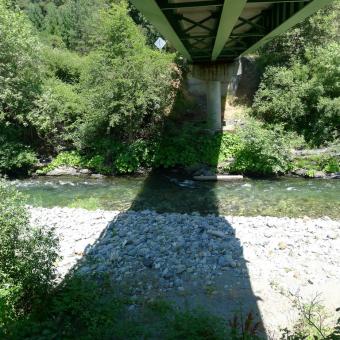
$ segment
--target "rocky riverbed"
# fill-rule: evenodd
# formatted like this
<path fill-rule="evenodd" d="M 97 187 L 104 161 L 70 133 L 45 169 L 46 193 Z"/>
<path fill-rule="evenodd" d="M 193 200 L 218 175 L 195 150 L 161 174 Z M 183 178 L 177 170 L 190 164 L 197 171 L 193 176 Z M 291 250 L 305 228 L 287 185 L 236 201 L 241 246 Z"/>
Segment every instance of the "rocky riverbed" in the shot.
<path fill-rule="evenodd" d="M 116 282 L 128 288 L 133 299 L 144 298 L 165 297 L 183 306 L 202 306 L 212 312 L 228 317 L 238 312 L 252 312 L 262 319 L 268 331 L 293 324 L 297 316 L 297 310 L 293 306 L 297 296 L 307 302 L 318 294 L 321 301 L 331 311 L 340 306 L 340 220 L 332 220 L 327 217 L 316 219 L 305 218 L 301 219 L 265 217 L 201 216 L 197 213 L 190 214 L 160 214 L 150 211 L 135 212 L 131 211 L 126 212 L 61 208 L 30 208 L 32 224 L 53 228 L 60 239 L 60 250 L 62 258 L 58 264 L 58 271 L 62 277 L 73 268 L 79 275 L 107 274 Z"/>

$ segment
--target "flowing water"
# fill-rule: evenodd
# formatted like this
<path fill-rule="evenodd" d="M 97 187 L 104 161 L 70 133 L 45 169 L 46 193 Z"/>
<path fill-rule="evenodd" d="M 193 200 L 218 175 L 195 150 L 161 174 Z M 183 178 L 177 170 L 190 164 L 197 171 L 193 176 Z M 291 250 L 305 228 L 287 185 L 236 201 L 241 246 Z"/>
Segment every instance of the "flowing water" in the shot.
<path fill-rule="evenodd" d="M 284 178 L 272 180 L 254 180 L 246 179 L 242 181 L 228 182 L 196 182 L 163 174 L 155 174 L 144 178 L 129 177 L 104 179 L 66 178 L 54 178 L 42 177 L 34 179 L 15 181 L 17 188 L 27 195 L 27 203 L 34 206 L 51 207 L 55 206 L 66 207 L 73 207 L 89 209 L 122 210 L 130 209 L 135 210 L 155 210 L 159 212 L 175 212 L 188 213 L 196 211 L 205 214 L 212 214 L 255 216 L 258 215 L 300 217 L 306 216 L 313 217 L 328 216 L 332 218 L 340 218 L 340 180 L 325 180 L 289 178 Z"/>

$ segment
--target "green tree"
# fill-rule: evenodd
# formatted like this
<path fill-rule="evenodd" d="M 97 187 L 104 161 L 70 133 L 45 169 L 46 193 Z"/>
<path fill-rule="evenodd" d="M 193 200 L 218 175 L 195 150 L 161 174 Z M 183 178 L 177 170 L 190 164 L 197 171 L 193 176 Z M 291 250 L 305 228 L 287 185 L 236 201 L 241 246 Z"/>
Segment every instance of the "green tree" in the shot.
<path fill-rule="evenodd" d="M 91 45 L 90 37 L 91 37 L 93 31 L 98 24 L 96 20 L 99 10 L 105 6 L 105 2 L 98 0 L 69 0 L 59 7 L 60 23 L 60 34 L 67 48 L 81 53 L 85 53 L 89 52 Z"/>
<path fill-rule="evenodd" d="M 53 287 L 56 276 L 54 264 L 57 258 L 57 240 L 52 231 L 47 231 L 43 229 L 30 226 L 29 221 L 29 215 L 24 205 L 24 201 L 22 195 L 18 193 L 14 187 L 3 181 L 0 181 L 0 295 L 0 332 L 5 323 L 18 317 L 30 311 L 34 304 L 42 302 Z"/>
<path fill-rule="evenodd" d="M 172 63 L 173 56 L 150 49 L 145 43 L 145 38 L 138 28 L 129 17 L 125 6 L 113 4 L 110 10 L 101 12 L 101 16 L 97 26 L 98 30 L 92 37 L 97 50 L 89 55 L 87 66 L 83 72 L 80 84 L 84 96 L 88 99 L 90 106 L 85 117 L 81 120 L 80 127 L 79 141 L 82 147 L 104 138 L 121 142 L 131 142 L 138 138 L 147 138 L 152 134 L 158 122 L 162 120 L 174 97 L 174 89 L 172 81 L 175 72 Z"/>
<path fill-rule="evenodd" d="M 260 60 L 264 69 L 262 80 L 253 102 L 253 112 L 255 116 L 269 123 L 281 123 L 289 130 L 294 130 L 303 135 L 308 142 L 313 145 L 319 145 L 339 138 L 340 124 L 339 88 L 340 66 L 339 21 L 340 1 L 336 0 L 330 5 L 312 16 L 285 34 L 265 46 L 260 52 Z"/>
<path fill-rule="evenodd" d="M 340 89 L 339 81 L 340 77 L 340 44 L 336 43 L 331 43 L 326 46 L 306 51 L 304 64 L 298 60 L 293 62 L 291 66 L 272 66 L 268 67 L 264 74 L 258 91 L 255 97 L 253 107 L 254 114 L 265 121 L 271 123 L 283 123 L 287 129 L 296 131 L 302 134 L 307 141 L 315 145 L 319 145 L 328 141 L 333 141 L 339 137 L 340 125 L 340 107 L 339 103 Z"/>
<path fill-rule="evenodd" d="M 39 96 L 41 83 L 42 72 L 40 50 L 40 44 L 37 38 L 33 33 L 30 25 L 25 15 L 21 12 L 8 9 L 3 0 L 0 0 L 0 89 L 0 123 L 10 124 L 17 122 L 23 124 L 27 124 L 26 114 L 31 110 L 34 100 Z"/>
<path fill-rule="evenodd" d="M 324 47 L 329 43 L 337 41 L 339 37 L 340 7 L 340 0 L 335 0 L 329 5 L 293 28 L 286 33 L 276 38 L 267 44 L 261 49 L 260 54 L 261 63 L 265 65 L 286 65 L 292 62 L 297 58 L 304 60 L 306 51 L 317 48 Z"/>

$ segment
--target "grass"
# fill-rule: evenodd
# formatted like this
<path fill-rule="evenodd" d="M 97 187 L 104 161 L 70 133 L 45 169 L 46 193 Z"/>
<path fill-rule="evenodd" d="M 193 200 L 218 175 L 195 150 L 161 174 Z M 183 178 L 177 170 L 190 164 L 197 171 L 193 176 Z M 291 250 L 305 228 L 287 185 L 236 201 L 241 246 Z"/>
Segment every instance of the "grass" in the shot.
<path fill-rule="evenodd" d="M 226 339 L 235 340 L 249 340 L 261 339 L 257 333 L 248 333 L 247 328 L 237 324 L 228 323 L 223 319 L 209 314 L 200 310 L 180 310 L 167 302 L 158 299 L 151 301 L 140 300 L 132 301 L 124 295 L 106 278 L 86 279 L 75 276 L 64 281 L 43 305 L 36 306 L 29 316 L 13 321 L 0 331 L 0 338 L 9 339 L 125 339 L 150 339 L 179 340 L 186 339 L 191 340 L 222 340 Z"/>

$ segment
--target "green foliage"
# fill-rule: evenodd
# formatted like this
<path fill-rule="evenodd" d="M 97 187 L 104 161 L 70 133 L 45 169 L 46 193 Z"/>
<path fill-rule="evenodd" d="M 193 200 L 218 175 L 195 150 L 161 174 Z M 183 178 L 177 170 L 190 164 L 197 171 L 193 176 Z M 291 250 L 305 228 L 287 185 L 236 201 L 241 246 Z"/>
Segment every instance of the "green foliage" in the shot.
<path fill-rule="evenodd" d="M 276 38 L 263 47 L 260 53 L 261 63 L 265 65 L 288 65 L 298 59 L 304 60 L 305 51 L 309 49 L 313 49 L 327 46 L 330 43 L 337 41 L 339 34 L 339 24 L 340 2 L 339 0 L 335 0 L 331 4 L 320 10 L 316 13 L 284 34 Z"/>
<path fill-rule="evenodd" d="M 180 127 L 175 124 L 169 123 L 164 130 L 164 134 L 161 139 L 157 144 L 154 163 L 156 166 L 173 167 L 177 165 L 188 166 L 200 163 L 205 163 L 213 166 L 217 166 L 219 162 L 222 162 L 233 156 L 234 152 L 238 149 L 240 142 L 238 135 L 223 133 L 212 134 L 202 129 L 202 126 L 197 126 L 193 124 L 185 124 Z"/>
<path fill-rule="evenodd" d="M 0 173 L 5 174 L 15 175 L 22 174 L 27 174 L 33 165 L 37 163 L 37 159 L 35 154 L 30 148 L 23 145 L 19 143 L 8 142 L 4 142 L 0 136 Z"/>
<path fill-rule="evenodd" d="M 76 152 L 62 152 L 46 167 L 38 172 L 45 173 L 61 165 L 88 168 L 103 174 L 126 174 L 136 172 L 139 168 L 189 166 L 200 164 L 204 164 L 214 167 L 224 166 L 224 171 L 253 175 L 274 175 L 283 174 L 290 170 L 292 166 L 290 150 L 297 139 L 295 135 L 284 133 L 283 129 L 277 126 L 270 131 L 257 122 L 253 121 L 248 123 L 235 133 L 220 133 L 212 134 L 193 124 L 185 124 L 180 128 L 175 125 L 170 124 L 166 126 L 164 135 L 159 139 L 152 139 L 148 141 L 137 139 L 129 144 L 118 143 L 111 145 L 105 143 L 96 145 L 96 150 L 100 153 L 93 156 L 82 156 Z M 234 162 L 227 162 L 232 158 Z"/>
<path fill-rule="evenodd" d="M 103 174 L 112 174 L 112 168 L 105 164 L 105 160 L 103 156 L 97 155 L 92 157 L 84 156 L 80 155 L 77 151 L 71 151 L 69 152 L 61 152 L 54 158 L 52 162 L 42 169 L 38 170 L 37 173 L 42 175 L 47 173 L 52 170 L 60 166 L 68 166 L 78 168 L 88 168 L 96 172 Z"/>
<path fill-rule="evenodd" d="M 101 13 L 99 21 L 96 45 L 98 49 L 89 55 L 79 83 L 83 97 L 87 99 L 88 107 L 85 113 L 77 122 L 79 128 L 74 142 L 77 148 L 87 153 L 100 154 L 104 155 L 105 159 L 110 159 L 117 173 L 131 173 L 144 164 L 149 163 L 148 156 L 149 152 L 147 145 L 151 144 L 146 140 L 152 140 L 159 131 L 163 119 L 174 98 L 174 88 L 172 80 L 176 74 L 171 63 L 173 56 L 153 50 L 145 46 L 145 39 L 133 22 L 127 15 L 127 7 L 120 5 L 112 5 L 111 9 Z M 105 148 L 101 147 L 105 143 Z"/>
<path fill-rule="evenodd" d="M 233 172 L 257 175 L 264 175 L 283 174 L 291 169 L 291 157 L 290 150 L 292 143 L 290 136 L 285 134 L 282 128 L 278 126 L 272 127 L 272 129 L 265 129 L 260 123 L 253 121 L 239 131 L 241 141 L 242 144 L 238 151 L 234 154 L 235 160 L 231 167 Z"/>
<path fill-rule="evenodd" d="M 60 338 L 95 339 L 93 338 L 108 339 L 109 334 L 113 334 L 114 326 L 117 322 L 117 315 L 121 310 L 121 304 L 118 299 L 114 296 L 113 292 L 109 294 L 107 289 L 101 287 L 96 283 L 83 278 L 74 277 L 65 280 L 47 299 L 45 305 L 42 305 L 26 317 L 20 319 L 13 323 L 8 323 L 7 328 L 8 339 L 35 338 L 43 339 Z"/>
<path fill-rule="evenodd" d="M 340 118 L 339 85 L 340 69 L 339 19 L 340 0 L 332 1 L 332 4 L 321 10 L 285 34 L 275 39 L 264 47 L 260 52 L 260 62 L 265 69 L 259 89 L 255 97 L 253 108 L 255 116 L 269 123 L 282 123 L 287 130 L 293 130 L 304 136 L 307 142 L 316 146 L 335 140 L 339 137 Z"/>
<path fill-rule="evenodd" d="M 333 43 L 324 48 L 318 48 L 314 50 L 308 50 L 305 55 L 306 59 L 303 65 L 300 61 L 294 61 L 290 67 L 272 66 L 267 68 L 256 96 L 253 105 L 254 115 L 269 123 L 283 123 L 287 129 L 294 130 L 303 135 L 307 141 L 315 145 L 319 145 L 329 141 L 333 141 L 339 137 L 340 115 L 340 108 L 339 101 L 340 89 L 338 80 L 340 76 L 340 44 Z"/>
<path fill-rule="evenodd" d="M 0 88 L 0 122 L 13 123 L 13 122 L 26 123 L 26 114 L 31 110 L 34 99 L 39 95 L 41 79 L 40 46 L 39 42 L 32 32 L 30 25 L 25 15 L 21 12 L 9 10 L 3 0 L 0 3 Z"/>
<path fill-rule="evenodd" d="M 296 157 L 293 162 L 293 167 L 296 169 L 305 169 L 311 172 L 311 174 L 317 171 L 323 171 L 327 173 L 334 173 L 340 171 L 340 162 L 339 157 L 334 156 L 325 154 L 327 155 L 315 155 L 300 157 Z"/>
<path fill-rule="evenodd" d="M 336 157 L 332 157 L 328 159 L 327 160 L 323 165 L 323 170 L 328 173 L 333 173 L 340 172 L 340 163 L 339 159 L 335 158 Z"/>
<path fill-rule="evenodd" d="M 79 83 L 80 78 L 82 70 L 87 59 L 78 55 L 77 53 L 69 51 L 70 50 L 54 47 L 55 48 L 45 47 L 43 50 L 43 56 L 49 72 L 48 76 L 53 78 L 54 77 L 58 79 L 62 82 L 69 84 L 74 84 Z"/>
<path fill-rule="evenodd" d="M 7 326 L 7 339 L 35 338 L 42 339 L 60 338 L 67 339 L 167 339 L 192 339 L 259 340 L 258 331 L 254 331 L 253 325 L 233 325 L 228 327 L 223 319 L 214 316 L 202 311 L 181 311 L 166 302 L 156 300 L 152 303 L 139 303 L 134 313 L 129 312 L 127 307 L 131 305 L 131 300 L 117 296 L 118 287 L 114 287 L 109 281 L 102 277 L 101 284 L 88 278 L 75 276 L 67 279 L 56 289 L 46 302 L 45 306 L 27 316 Z"/>
<path fill-rule="evenodd" d="M 145 168 L 153 166 L 153 160 L 154 154 L 152 148 L 152 144 L 140 139 L 135 141 L 130 144 L 120 145 L 117 149 L 113 157 L 114 159 L 114 168 L 116 173 L 123 174 L 131 173 L 135 172 L 140 168 L 144 167 Z"/>
<path fill-rule="evenodd" d="M 171 104 L 174 96 L 174 91 L 172 81 L 175 72 L 171 64 L 173 56 L 153 50 L 145 46 L 145 39 L 133 22 L 127 15 L 126 7 L 119 5 L 112 5 L 112 9 L 101 13 L 97 38 L 98 49 L 89 55 L 87 66 L 82 74 L 81 83 L 82 92 L 89 102 L 89 107 L 83 119 L 79 121 L 80 126 L 77 144 L 79 148 L 92 148 L 98 143 L 98 139 L 111 139 L 113 143 L 128 143 L 141 138 L 146 139 L 153 135 Z"/>
<path fill-rule="evenodd" d="M 74 141 L 74 135 L 78 128 L 77 121 L 83 114 L 86 109 L 86 102 L 71 84 L 66 83 L 54 78 L 50 78 L 43 86 L 43 92 L 40 97 L 35 102 L 35 108 L 28 114 L 28 118 L 35 129 L 38 135 L 45 143 L 44 147 L 47 149 L 49 148 L 57 152 L 66 147 L 72 146 Z"/>
<path fill-rule="evenodd" d="M 112 174 L 113 171 L 111 166 L 107 165 L 107 163 L 103 155 L 96 155 L 86 160 L 85 164 L 87 168 L 91 169 L 98 173 L 108 175 Z"/>
<path fill-rule="evenodd" d="M 60 6 L 57 14 L 59 17 L 59 26 L 58 28 L 61 36 L 67 48 L 83 53 L 89 52 L 90 47 L 90 38 L 94 25 L 93 21 L 98 12 L 98 9 L 102 8 L 104 4 L 104 1 L 88 0 L 71 0 L 66 2 L 61 6 Z"/>
<path fill-rule="evenodd" d="M 182 313 L 176 313 L 172 319 L 170 319 L 170 323 L 169 332 L 165 339 L 169 340 L 192 339 L 192 340 L 197 339 L 210 339 L 219 340 L 226 339 L 227 337 L 226 329 L 223 324 L 223 320 L 221 320 L 208 314 L 195 312 L 196 313 L 188 312 L 184 312 Z"/>
<path fill-rule="evenodd" d="M 66 166 L 79 167 L 83 167 L 85 163 L 85 161 L 77 152 L 73 151 L 69 152 L 62 152 L 55 158 L 53 160 L 50 164 L 43 169 L 39 171 L 39 174 L 43 174 L 48 172 L 60 166 Z"/>
<path fill-rule="evenodd" d="M 35 153 L 28 147 L 19 142 L 19 138 L 18 134 L 16 130 L 12 128 L 5 127 L 0 124 L 0 173 L 4 174 L 15 175 L 23 175 L 27 173 L 33 165 L 37 163 L 37 158 Z"/>
<path fill-rule="evenodd" d="M 294 303 L 298 309 L 299 313 L 299 317 L 297 321 L 292 330 L 284 329 L 280 340 L 337 340 L 339 335 L 339 330 L 340 318 L 335 328 L 331 327 L 329 323 L 329 319 L 330 315 L 326 310 L 324 306 L 319 303 L 315 297 L 310 303 L 302 303 L 299 298 Z"/>
<path fill-rule="evenodd" d="M 0 329 L 4 323 L 28 312 L 34 304 L 42 302 L 49 292 L 53 285 L 55 277 L 54 263 L 57 258 L 56 247 L 57 249 L 57 241 L 52 231 L 46 231 L 42 229 L 29 226 L 29 215 L 25 208 L 23 201 L 23 197 L 11 186 L 5 182 L 1 181 L 0 186 L 0 298 Z"/>

